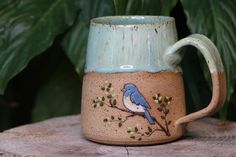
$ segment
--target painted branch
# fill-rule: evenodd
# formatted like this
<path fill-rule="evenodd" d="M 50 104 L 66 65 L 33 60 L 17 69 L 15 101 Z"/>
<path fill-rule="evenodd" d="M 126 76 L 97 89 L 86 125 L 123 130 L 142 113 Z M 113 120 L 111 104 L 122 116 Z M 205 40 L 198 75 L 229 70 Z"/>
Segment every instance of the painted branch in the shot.
<path fill-rule="evenodd" d="M 165 123 L 166 129 L 167 134 L 168 132 L 168 136 L 170 136 L 170 134 L 168 124 L 166 117 L 167 117 L 166 110 L 166 106 L 164 106 L 164 110 L 163 111 Z"/>
<path fill-rule="evenodd" d="M 157 131 L 162 131 L 160 132 L 164 131 L 161 129 L 157 129 L 159 128 L 152 130 L 152 132 L 151 132 L 147 135 L 143 134 L 145 133 L 137 132 L 137 134 L 141 134 L 139 135 L 146 137 L 150 137 L 153 133 Z"/>
<path fill-rule="evenodd" d="M 159 123 L 155 117 L 152 117 L 157 124 L 163 131 L 167 136 L 170 136 L 170 133 Z"/>
<path fill-rule="evenodd" d="M 123 108 L 116 107 L 118 106 L 116 105 L 112 105 L 108 103 L 105 103 L 106 105 L 112 108 L 114 108 L 124 112 L 130 113 L 135 116 L 137 115 L 138 116 L 144 116 L 140 114 L 135 114 L 135 113 L 130 111 Z M 167 136 L 171 136 L 170 135 L 169 129 L 168 131 L 159 123 L 155 117 L 151 116 L 156 123 Z"/>

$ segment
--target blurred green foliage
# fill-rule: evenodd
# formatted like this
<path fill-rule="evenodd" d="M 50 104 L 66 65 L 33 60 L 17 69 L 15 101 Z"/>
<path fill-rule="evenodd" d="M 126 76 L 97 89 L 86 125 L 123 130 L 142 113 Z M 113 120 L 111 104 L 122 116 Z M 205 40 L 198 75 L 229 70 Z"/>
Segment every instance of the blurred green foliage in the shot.
<path fill-rule="evenodd" d="M 2 95 L 0 98 L 0 130 L 23 124 L 41 120 L 56 116 L 80 113 L 80 106 L 83 69 L 85 62 L 86 48 L 90 19 L 95 17 L 113 15 L 162 15 L 175 17 L 178 34 L 179 38 L 183 38 L 192 33 L 201 33 L 206 35 L 215 43 L 221 54 L 227 74 L 227 101 L 221 113 L 221 118 L 225 119 L 236 120 L 234 113 L 236 109 L 236 104 L 234 88 L 236 77 L 235 69 L 236 65 L 236 11 L 234 8 L 236 1 L 204 0 L 193 1 L 189 0 L 92 0 L 0 0 L 0 91 Z M 211 84 L 208 70 L 204 60 L 197 50 L 191 47 L 188 47 L 183 50 L 185 55 L 182 62 L 182 66 L 184 71 L 183 75 L 185 82 L 186 98 L 188 111 L 192 112 L 204 107 L 209 103 L 211 96 Z"/>

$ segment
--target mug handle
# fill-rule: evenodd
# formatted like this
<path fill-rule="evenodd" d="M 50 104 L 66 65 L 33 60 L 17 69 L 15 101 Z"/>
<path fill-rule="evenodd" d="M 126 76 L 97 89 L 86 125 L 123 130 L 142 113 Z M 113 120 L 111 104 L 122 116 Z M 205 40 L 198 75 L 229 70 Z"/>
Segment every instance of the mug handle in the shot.
<path fill-rule="evenodd" d="M 168 65 L 174 68 L 176 68 L 178 65 L 181 59 L 179 53 L 181 52 L 177 51 L 184 46 L 191 45 L 197 48 L 201 53 L 204 57 L 206 61 L 211 74 L 212 84 L 212 96 L 210 104 L 205 108 L 199 111 L 190 114 L 180 118 L 176 120 L 175 125 L 179 125 L 183 124 L 202 118 L 206 116 L 209 116 L 219 111 L 220 109 L 224 104 L 226 96 L 226 80 L 225 76 L 224 67 L 221 60 L 220 55 L 216 47 L 211 40 L 206 37 L 206 36 L 198 34 L 194 34 L 178 41 L 173 45 L 167 48 L 166 53 L 165 51 L 164 59 Z"/>

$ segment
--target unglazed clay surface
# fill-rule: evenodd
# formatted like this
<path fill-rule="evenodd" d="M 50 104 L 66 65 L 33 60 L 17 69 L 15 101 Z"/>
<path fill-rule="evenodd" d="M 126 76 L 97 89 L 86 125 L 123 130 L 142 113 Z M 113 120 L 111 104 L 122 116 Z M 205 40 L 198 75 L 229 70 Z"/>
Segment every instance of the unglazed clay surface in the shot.
<path fill-rule="evenodd" d="M 97 18 L 91 20 L 86 61 L 82 100 L 82 133 L 89 139 L 98 142 L 110 144 L 138 145 L 160 143 L 172 141 L 182 136 L 185 124 L 194 120 L 214 114 L 221 108 L 224 103 L 226 94 L 226 85 L 224 69 L 219 53 L 216 47 L 207 37 L 198 34 L 194 34 L 178 41 L 175 25 L 175 21 L 173 17 L 151 16 L 113 16 Z M 181 74 L 181 67 L 178 65 L 182 58 L 180 50 L 183 46 L 191 45 L 197 48 L 203 55 L 208 65 L 212 78 L 212 99 L 209 105 L 205 108 L 197 112 L 192 113 L 186 116 L 185 108 L 183 82 Z"/>
<path fill-rule="evenodd" d="M 183 128 L 181 126 L 175 127 L 174 124 L 175 120 L 185 115 L 185 107 L 183 82 L 181 73 L 167 72 L 152 73 L 146 72 L 138 72 L 134 73 L 115 73 L 111 74 L 97 73 L 87 73 L 84 78 L 83 86 L 82 107 L 82 132 L 88 139 L 102 143 L 134 145 L 161 143 L 171 141 L 182 136 L 183 132 Z M 135 95 L 130 95 L 137 98 L 131 98 L 133 105 L 137 104 L 137 107 L 143 107 L 144 110 L 147 110 L 155 124 L 151 124 L 143 110 L 136 111 L 124 104 L 125 100 L 125 95 L 129 95 L 129 93 L 122 91 L 127 84 L 135 85 L 139 94 Z M 127 87 L 125 91 L 129 90 Z M 146 103 L 150 106 L 144 105 Z"/>

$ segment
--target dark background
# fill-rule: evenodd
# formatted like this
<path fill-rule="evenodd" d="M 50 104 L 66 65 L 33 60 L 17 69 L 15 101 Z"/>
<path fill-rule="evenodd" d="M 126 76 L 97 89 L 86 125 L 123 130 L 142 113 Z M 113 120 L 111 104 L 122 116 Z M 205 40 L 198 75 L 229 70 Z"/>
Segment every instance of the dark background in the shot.
<path fill-rule="evenodd" d="M 65 36 L 72 29 L 69 27 L 54 39 L 53 44 L 49 47 L 41 54 L 33 58 L 28 64 L 26 68 L 13 78 L 11 79 L 6 88 L 3 96 L 0 96 L 0 131 L 21 125 L 53 117 L 80 113 L 80 105 L 82 81 L 83 71 L 79 74 L 77 73 L 73 64 L 65 53 L 61 44 Z M 188 113 L 193 112 L 205 107 L 210 102 L 211 96 L 211 88 L 204 76 L 200 59 L 197 50 L 191 47 L 188 47 L 183 50 L 185 55 L 182 62 L 183 72 L 184 70 L 183 76 L 185 81 L 186 101 Z M 176 20 L 176 25 L 179 39 L 183 38 L 192 33 L 187 25 L 187 18 L 184 12 L 184 8 L 179 0 L 171 11 L 169 16 L 173 16 Z M 227 115 L 223 118 L 234 121 L 236 120 L 236 111 L 235 104 L 229 102 Z M 192 94 L 192 91 L 197 92 L 197 95 Z M 219 113 L 213 116 L 215 117 L 219 117 Z M 85 43 L 87 40 L 85 37 Z"/>

